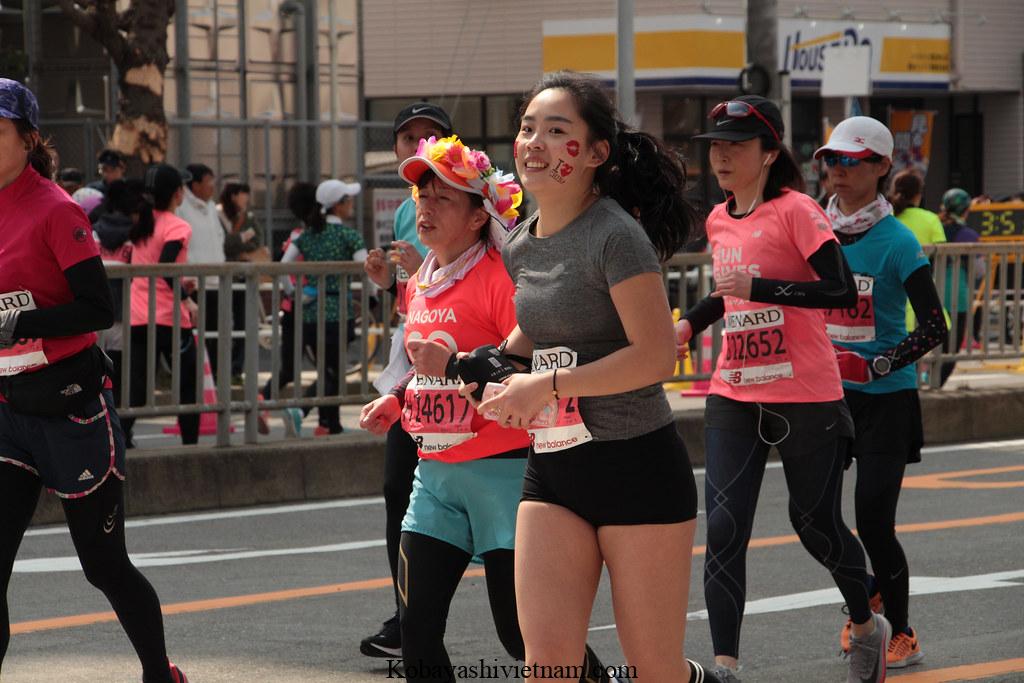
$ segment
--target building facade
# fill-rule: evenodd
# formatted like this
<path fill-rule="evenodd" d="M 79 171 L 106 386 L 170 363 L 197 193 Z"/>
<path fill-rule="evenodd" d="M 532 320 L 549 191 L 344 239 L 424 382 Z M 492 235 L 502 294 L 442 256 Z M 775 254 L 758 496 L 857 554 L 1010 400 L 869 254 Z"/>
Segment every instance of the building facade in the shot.
<path fill-rule="evenodd" d="M 934 207 L 945 188 L 956 185 L 998 197 L 1024 190 L 1024 54 L 1019 36 L 1024 34 L 1024 13 L 1016 0 L 903 0 L 897 9 L 873 0 L 851 0 L 841 5 L 827 0 L 778 0 L 778 64 L 790 72 L 792 88 L 792 145 L 813 190 L 819 169 L 809 159 L 829 126 L 843 119 L 844 100 L 820 96 L 820 82 L 829 47 L 850 43 L 872 46 L 872 93 L 858 101 L 863 112 L 889 123 L 893 111 L 929 112 L 931 121 L 925 204 Z M 363 5 L 365 117 L 386 120 L 412 98 L 435 100 L 451 109 L 457 129 L 467 141 L 485 146 L 494 158 L 509 166 L 516 111 L 523 95 L 543 73 L 566 67 L 595 73 L 615 85 L 615 0 L 526 0 L 516 3 L 470 3 L 457 0 L 374 0 Z M 689 139 L 706 128 L 706 114 L 713 104 L 738 93 L 737 77 L 745 62 L 745 4 L 737 0 L 694 2 L 635 0 L 635 32 L 638 124 L 681 150 L 688 160 L 688 170 L 706 204 L 721 199 L 706 170 L 706 152 Z"/>

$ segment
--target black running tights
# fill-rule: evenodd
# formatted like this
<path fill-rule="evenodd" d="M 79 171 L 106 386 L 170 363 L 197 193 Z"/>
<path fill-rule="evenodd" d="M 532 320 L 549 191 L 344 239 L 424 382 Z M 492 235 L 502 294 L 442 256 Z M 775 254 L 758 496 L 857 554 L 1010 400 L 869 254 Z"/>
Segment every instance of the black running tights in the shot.
<path fill-rule="evenodd" d="M 144 680 L 148 683 L 170 683 L 160 602 L 152 586 L 130 561 L 125 547 L 123 483 L 112 475 L 96 491 L 82 498 L 62 501 L 68 527 L 87 580 L 105 594 L 142 662 Z M 10 631 L 7 591 L 15 559 L 21 540 L 35 510 L 41 488 L 40 480 L 33 473 L 5 464 L 0 464 L 0 517 L 4 522 L 0 527 L 0 665 L 10 644 Z"/>
<path fill-rule="evenodd" d="M 401 557 L 398 574 L 400 597 L 400 617 L 405 675 L 409 681 L 455 681 L 448 655 L 443 643 L 450 604 L 471 558 L 470 554 L 446 542 L 419 533 L 405 532 L 401 536 Z M 483 554 L 490 607 L 499 639 L 510 656 L 517 660 L 524 660 L 525 650 L 517 618 L 514 579 L 514 551 L 498 549 Z"/>
<path fill-rule="evenodd" d="M 738 657 L 741 624 L 746 595 L 746 552 L 769 448 L 757 435 L 722 429 L 706 428 L 706 471 L 705 490 L 708 528 L 704 579 L 705 593 L 715 655 Z M 858 624 L 870 619 L 864 552 L 841 517 L 841 493 L 846 444 L 844 439 L 837 438 L 818 449 L 798 455 L 783 455 L 783 466 L 789 493 L 789 516 L 802 544 L 819 563 L 826 567 L 849 606 L 851 618 Z"/>
<path fill-rule="evenodd" d="M 856 457 L 857 477 L 855 489 L 856 524 L 859 535 L 869 558 L 884 604 L 885 615 L 892 625 L 894 635 L 908 627 L 909 575 L 907 560 L 895 532 L 896 511 L 905 468 L 905 459 L 894 457 L 890 454 L 867 454 Z"/>
<path fill-rule="evenodd" d="M 386 438 L 384 489 L 386 520 L 386 545 L 390 569 L 395 589 L 396 611 L 401 603 L 397 587 L 399 552 L 402 522 L 406 513 L 411 495 L 415 471 L 418 464 L 418 453 L 415 441 L 403 430 L 400 420 L 389 429 Z"/>

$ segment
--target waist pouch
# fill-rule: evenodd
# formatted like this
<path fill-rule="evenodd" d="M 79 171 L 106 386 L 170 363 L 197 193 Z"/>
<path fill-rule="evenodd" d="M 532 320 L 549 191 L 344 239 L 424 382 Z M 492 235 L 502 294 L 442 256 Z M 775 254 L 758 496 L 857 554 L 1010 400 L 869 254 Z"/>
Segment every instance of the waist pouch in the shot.
<path fill-rule="evenodd" d="M 94 345 L 82 351 L 38 370 L 0 378 L 0 392 L 14 411 L 26 415 L 49 417 L 65 416 L 76 412 L 101 392 L 105 377 L 112 373 L 112 362 L 100 348 Z"/>

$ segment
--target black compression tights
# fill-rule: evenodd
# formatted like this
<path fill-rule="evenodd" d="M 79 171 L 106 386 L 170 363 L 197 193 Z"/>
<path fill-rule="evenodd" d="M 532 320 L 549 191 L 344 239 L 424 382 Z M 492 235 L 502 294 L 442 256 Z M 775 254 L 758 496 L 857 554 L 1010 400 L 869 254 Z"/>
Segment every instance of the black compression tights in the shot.
<path fill-rule="evenodd" d="M 443 642 L 449 609 L 454 594 L 471 559 L 468 553 L 446 542 L 418 533 L 402 532 L 401 537 L 401 555 L 398 572 L 403 658 L 406 678 L 411 681 L 454 681 L 449 658 Z M 493 618 L 500 641 L 510 656 L 517 660 L 525 658 L 525 650 L 517 618 L 514 579 L 514 552 L 510 550 L 494 550 L 484 554 L 487 589 Z"/>
<path fill-rule="evenodd" d="M 112 475 L 102 486 L 84 498 L 62 501 L 72 539 L 88 581 L 106 595 L 142 662 L 144 680 L 148 683 L 170 683 L 160 604 L 154 589 L 130 561 L 125 547 L 123 483 Z M 10 636 L 7 590 L 18 548 L 36 506 L 41 488 L 40 480 L 31 473 L 6 464 L 0 464 L 0 517 L 4 522 L 0 527 L 0 665 L 9 646 Z"/>
<path fill-rule="evenodd" d="M 387 433 L 385 463 L 384 492 L 386 519 L 386 545 L 391 573 L 395 587 L 396 611 L 400 603 L 397 586 L 400 538 L 402 534 L 401 527 L 410 500 L 415 472 L 419 458 L 416 444 L 403 429 L 400 421 L 394 424 Z"/>
<path fill-rule="evenodd" d="M 856 522 L 858 533 L 870 560 L 884 604 L 885 615 L 892 625 L 894 635 L 908 627 L 909 570 L 904 552 L 896 536 L 895 527 L 896 512 L 905 466 L 903 459 L 886 454 L 870 454 L 857 457 L 857 477 L 855 491 Z"/>
<path fill-rule="evenodd" d="M 738 658 L 740 633 L 746 592 L 746 554 L 769 446 L 757 436 L 720 429 L 706 428 L 706 470 L 707 546 L 704 577 L 705 593 L 715 654 Z M 843 521 L 840 508 L 845 447 L 845 442 L 838 438 L 826 446 L 805 454 L 783 456 L 783 465 L 788 488 L 790 520 L 803 545 L 817 561 L 827 568 L 849 607 L 851 618 L 858 624 L 870 619 L 864 554 L 859 544 Z"/>

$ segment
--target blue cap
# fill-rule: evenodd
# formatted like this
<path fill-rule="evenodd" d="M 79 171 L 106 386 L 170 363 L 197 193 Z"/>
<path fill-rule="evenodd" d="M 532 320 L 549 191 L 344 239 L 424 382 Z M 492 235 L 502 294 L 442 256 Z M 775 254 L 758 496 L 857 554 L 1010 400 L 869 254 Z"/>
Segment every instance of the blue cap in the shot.
<path fill-rule="evenodd" d="M 36 130 L 39 126 L 39 108 L 36 98 L 32 92 L 20 82 L 5 78 L 0 78 L 0 118 L 15 119 L 24 119 Z"/>

